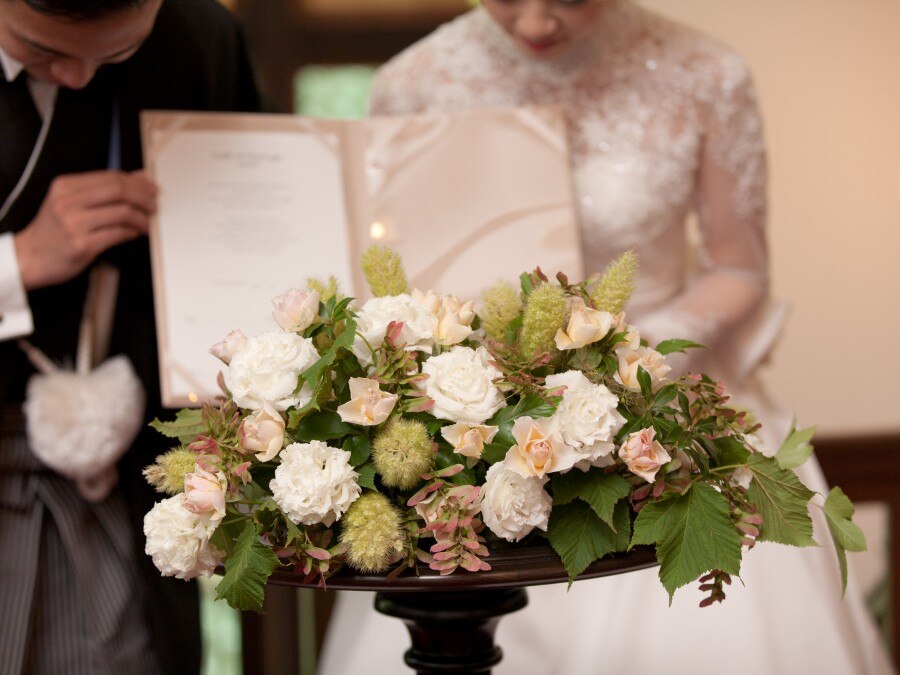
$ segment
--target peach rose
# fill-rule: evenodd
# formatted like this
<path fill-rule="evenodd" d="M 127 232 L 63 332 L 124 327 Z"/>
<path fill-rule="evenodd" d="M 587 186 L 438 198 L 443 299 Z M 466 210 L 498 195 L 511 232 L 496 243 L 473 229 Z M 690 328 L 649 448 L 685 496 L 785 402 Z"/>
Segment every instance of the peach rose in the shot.
<path fill-rule="evenodd" d="M 557 349 L 562 350 L 576 349 L 598 341 L 605 337 L 613 326 L 614 318 L 611 313 L 587 307 L 581 298 L 575 298 L 572 302 L 570 316 L 566 330 L 558 330 L 555 337 L 555 342 Z"/>
<path fill-rule="evenodd" d="M 351 399 L 337 408 L 338 413 L 344 422 L 365 426 L 371 426 L 383 423 L 393 410 L 398 400 L 398 396 L 382 391 L 378 382 L 368 378 L 351 378 L 349 382 Z"/>
<path fill-rule="evenodd" d="M 225 516 L 225 497 L 224 493 L 226 482 L 225 475 L 221 472 L 213 474 L 201 468 L 197 464 L 193 473 L 185 475 L 184 486 L 184 508 L 195 514 L 202 515 L 208 515 L 211 521 L 219 521 Z"/>
<path fill-rule="evenodd" d="M 665 449 L 655 438 L 655 430 L 651 427 L 630 434 L 619 450 L 619 455 L 623 460 L 630 471 L 652 484 L 659 469 L 672 459 Z"/>
<path fill-rule="evenodd" d="M 279 413 L 268 403 L 264 403 L 263 407 L 244 418 L 241 428 L 241 446 L 244 451 L 257 453 L 256 458 L 262 462 L 270 461 L 279 453 L 283 446 L 285 435 L 285 422 Z"/>
<path fill-rule="evenodd" d="M 517 443 L 510 448 L 504 460 L 506 467 L 524 477 L 535 476 L 541 478 L 548 473 L 570 469 L 582 458 L 571 446 L 564 443 L 553 419 L 549 418 L 533 419 L 527 416 L 517 418 L 513 426 L 512 433 Z"/>
<path fill-rule="evenodd" d="M 498 426 L 462 423 L 458 423 L 441 428 L 441 436 L 453 446 L 455 452 L 474 460 L 480 459 L 485 445 L 492 441 L 498 430 Z"/>

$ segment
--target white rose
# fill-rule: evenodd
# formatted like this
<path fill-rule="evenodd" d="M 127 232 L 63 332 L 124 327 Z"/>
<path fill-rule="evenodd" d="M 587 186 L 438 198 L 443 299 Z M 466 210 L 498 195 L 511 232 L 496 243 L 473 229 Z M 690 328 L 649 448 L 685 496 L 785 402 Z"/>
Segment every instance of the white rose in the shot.
<path fill-rule="evenodd" d="M 338 407 L 337 411 L 342 421 L 363 426 L 371 426 L 378 425 L 384 422 L 393 410 L 398 400 L 399 396 L 381 390 L 378 381 L 366 378 L 350 378 L 349 383 L 351 400 Z"/>
<path fill-rule="evenodd" d="M 307 328 L 318 316 L 318 310 L 320 299 L 319 293 L 315 290 L 311 291 L 291 289 L 271 300 L 274 310 L 272 314 L 277 324 L 286 331 L 301 332 Z"/>
<path fill-rule="evenodd" d="M 350 464 L 350 453 L 327 445 L 321 441 L 315 440 L 308 443 L 291 443 L 280 454 L 281 461 L 269 486 L 275 501 L 294 523 L 310 525 L 320 524 L 331 526 L 360 495 L 361 489 L 357 482 L 358 476 Z"/>
<path fill-rule="evenodd" d="M 377 349 L 383 342 L 388 325 L 393 321 L 404 323 L 398 339 L 408 349 L 425 351 L 430 353 L 433 346 L 433 330 L 437 320 L 435 313 L 424 304 L 407 294 L 370 298 L 357 313 L 357 333 L 352 350 L 363 367 L 373 364 L 371 349 Z"/>
<path fill-rule="evenodd" d="M 581 371 L 575 370 L 560 374 L 551 375 L 546 378 L 546 388 L 553 389 L 565 386 L 562 399 L 554 415 L 563 441 L 583 457 L 577 466 L 585 470 L 591 466 L 603 466 L 609 463 L 606 459 L 615 449 L 613 439 L 626 420 L 617 410 L 618 398 L 604 385 L 591 383 Z"/>
<path fill-rule="evenodd" d="M 180 494 L 159 502 L 145 515 L 143 528 L 146 539 L 145 552 L 152 557 L 154 564 L 164 576 L 173 576 L 187 581 L 200 575 L 210 576 L 225 555 L 209 543 L 209 537 L 216 527 L 208 517 L 193 513 L 184 507 L 184 495 Z"/>
<path fill-rule="evenodd" d="M 456 346 L 439 355 L 428 358 L 422 365 L 422 372 L 428 376 L 424 383 L 425 394 L 435 402 L 429 412 L 432 416 L 456 422 L 480 424 L 489 418 L 506 404 L 503 394 L 492 382 L 502 375 L 494 366 L 490 365 L 488 351 L 482 347 L 474 350 L 467 347 Z"/>
<path fill-rule="evenodd" d="M 237 351 L 244 347 L 248 339 L 241 330 L 237 329 L 229 332 L 223 340 L 210 347 L 209 353 L 228 365 Z"/>
<path fill-rule="evenodd" d="M 516 444 L 509 449 L 503 461 L 506 467 L 524 477 L 538 476 L 542 478 L 548 473 L 563 471 L 570 469 L 583 458 L 570 446 L 563 441 L 556 420 L 552 418 L 533 419 L 523 415 L 515 420 L 512 431 Z"/>
<path fill-rule="evenodd" d="M 318 360 L 319 355 L 312 341 L 291 332 L 276 331 L 262 334 L 249 339 L 245 345 L 233 356 L 226 375 L 226 382 L 236 404 L 241 407 L 256 410 L 261 409 L 267 401 L 277 410 L 282 411 L 292 406 L 302 407 L 312 399 L 312 388 L 305 384 L 300 391 L 296 392 L 300 374 Z"/>
<path fill-rule="evenodd" d="M 628 389 L 635 391 L 640 391 L 640 385 L 638 379 L 638 368 L 642 367 L 650 376 L 652 385 L 656 385 L 664 381 L 671 367 L 665 363 L 665 357 L 654 349 L 647 347 L 640 347 L 636 349 L 625 347 L 616 350 L 618 361 L 618 369 L 614 375 L 615 379 Z"/>
<path fill-rule="evenodd" d="M 531 532 L 535 527 L 546 531 L 552 504 L 551 496 L 542 488 L 549 478 L 524 477 L 508 469 L 501 463 L 496 463 L 488 470 L 482 490 L 481 512 L 483 521 L 494 534 L 508 541 L 518 541 Z"/>

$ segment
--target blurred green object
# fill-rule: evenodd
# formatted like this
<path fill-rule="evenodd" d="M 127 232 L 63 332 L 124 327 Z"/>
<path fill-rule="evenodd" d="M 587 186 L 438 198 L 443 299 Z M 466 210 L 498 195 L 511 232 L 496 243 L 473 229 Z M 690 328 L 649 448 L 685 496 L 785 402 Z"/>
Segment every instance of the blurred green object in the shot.
<path fill-rule="evenodd" d="M 217 575 L 210 578 L 199 577 L 200 593 L 200 610 L 203 650 L 202 675 L 241 675 L 243 671 L 241 645 L 242 639 L 240 613 L 230 607 L 225 601 L 215 602 L 215 588 L 222 577 Z"/>
<path fill-rule="evenodd" d="M 375 67 L 363 65 L 329 66 L 316 65 L 302 68 L 295 77 L 295 112 L 302 115 L 323 118 L 354 119 L 366 116 Z"/>

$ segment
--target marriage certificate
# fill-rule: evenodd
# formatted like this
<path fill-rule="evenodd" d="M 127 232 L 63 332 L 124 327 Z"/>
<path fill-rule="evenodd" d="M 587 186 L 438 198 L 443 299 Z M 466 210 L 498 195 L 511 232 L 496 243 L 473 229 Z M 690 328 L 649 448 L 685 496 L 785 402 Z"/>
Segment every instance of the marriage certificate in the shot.
<path fill-rule="evenodd" d="M 566 270 L 574 279 L 581 275 L 582 265 L 562 116 L 554 109 L 512 109 L 346 121 L 311 119 L 297 116 L 167 112 L 145 112 L 142 117 L 145 166 L 159 188 L 158 210 L 150 231 L 163 403 L 168 406 L 196 405 L 218 394 L 216 375 L 224 366 L 206 350 L 234 328 L 251 335 L 274 329 L 270 299 L 290 288 L 303 288 L 310 277 L 336 278 L 343 292 L 363 300 L 369 295 L 358 264 L 362 252 L 372 243 L 388 245 L 401 255 L 411 286 L 477 300 L 480 290 L 500 278 L 515 282 L 522 269 Z"/>

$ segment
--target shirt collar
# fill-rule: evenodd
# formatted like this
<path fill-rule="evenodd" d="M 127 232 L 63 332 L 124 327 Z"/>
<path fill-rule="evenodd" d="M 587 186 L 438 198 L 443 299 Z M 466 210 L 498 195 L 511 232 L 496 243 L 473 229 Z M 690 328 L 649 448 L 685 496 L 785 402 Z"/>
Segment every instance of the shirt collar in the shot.
<path fill-rule="evenodd" d="M 24 68 L 23 64 L 9 56 L 0 46 L 0 65 L 7 81 L 12 82 L 17 78 Z"/>

